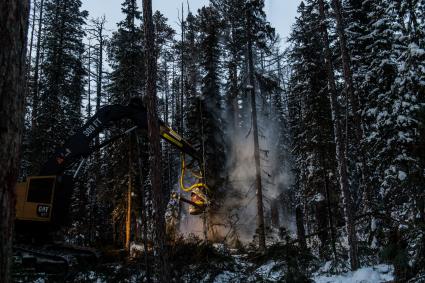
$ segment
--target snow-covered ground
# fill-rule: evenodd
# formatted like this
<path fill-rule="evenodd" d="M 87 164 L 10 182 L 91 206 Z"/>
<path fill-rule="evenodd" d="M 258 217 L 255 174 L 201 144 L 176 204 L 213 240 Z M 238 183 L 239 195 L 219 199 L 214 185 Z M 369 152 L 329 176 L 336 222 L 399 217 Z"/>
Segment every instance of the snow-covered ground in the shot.
<path fill-rule="evenodd" d="M 237 269 L 233 271 L 224 271 L 215 277 L 213 282 L 216 283 L 249 283 L 262 282 L 266 280 L 268 282 L 281 282 L 284 275 L 280 270 L 274 270 L 278 263 L 278 262 L 272 260 L 256 268 L 250 263 L 244 259 L 245 255 L 237 256 L 234 256 Z M 208 276 L 201 282 L 208 282 L 211 278 Z"/>
<path fill-rule="evenodd" d="M 219 253 L 213 257 L 209 258 L 208 262 L 194 262 L 183 271 L 179 276 L 180 282 L 196 282 L 205 283 L 209 282 L 218 283 L 232 283 L 283 282 L 287 283 L 296 282 L 307 282 L 309 281 L 317 283 L 371 283 L 392 282 L 394 279 L 394 270 L 392 266 L 383 264 L 368 267 L 364 267 L 353 272 L 342 273 L 333 276 L 331 270 L 335 271 L 331 261 L 325 263 L 318 269 L 319 263 L 311 266 L 312 267 L 290 263 L 284 259 L 273 258 L 265 258 L 261 261 L 255 260 L 246 253 L 240 253 L 236 250 L 229 250 L 226 246 L 215 244 L 214 249 Z M 103 266 L 95 271 L 82 272 L 75 275 L 74 280 L 80 282 L 100 283 L 115 282 L 125 282 L 132 283 L 141 281 L 144 275 L 138 264 L 125 266 L 119 263 L 113 263 Z M 47 283 L 42 276 L 38 280 L 26 281 L 27 282 Z M 133 245 L 134 250 L 140 250 L 141 246 Z M 224 257 L 216 257 L 221 254 Z"/>
<path fill-rule="evenodd" d="M 394 280 L 393 271 L 394 271 L 392 267 L 388 265 L 381 264 L 375 266 L 362 268 L 354 272 L 349 272 L 344 274 L 338 275 L 326 276 L 328 275 L 320 275 L 316 274 L 312 279 L 317 283 L 373 283 L 390 282 Z"/>
<path fill-rule="evenodd" d="M 316 283 L 375 283 L 392 282 L 394 279 L 392 266 L 382 264 L 374 266 L 362 268 L 354 272 L 350 272 L 338 275 L 321 275 L 315 274 L 311 279 Z M 235 272 L 225 271 L 215 277 L 213 282 L 216 283 L 243 282 L 262 282 L 281 282 L 284 278 L 283 272 L 274 269 L 278 263 L 274 261 L 270 261 L 252 271 L 251 275 L 241 271 Z"/>
<path fill-rule="evenodd" d="M 219 274 L 211 276 L 213 274 L 206 274 L 205 278 L 201 278 L 198 282 L 230 283 L 244 283 L 267 282 L 285 282 L 283 272 L 276 269 L 278 262 L 270 261 L 256 268 L 252 268 L 253 265 L 242 260 L 241 259 L 239 267 L 233 270 L 224 270 Z M 321 275 L 315 274 L 311 279 L 316 283 L 376 283 L 391 282 L 394 280 L 393 271 L 393 267 L 384 264 L 370 267 L 364 267 L 354 272 L 350 272 L 339 275 Z M 105 283 L 109 282 L 104 275 L 93 272 L 90 272 L 77 279 L 83 279 L 82 282 Z M 125 282 L 140 282 L 141 275 L 137 274 L 126 279 Z M 48 282 L 41 278 L 31 282 L 40 283 Z M 185 282 L 194 282 L 194 281 L 183 276 L 182 281 Z"/>

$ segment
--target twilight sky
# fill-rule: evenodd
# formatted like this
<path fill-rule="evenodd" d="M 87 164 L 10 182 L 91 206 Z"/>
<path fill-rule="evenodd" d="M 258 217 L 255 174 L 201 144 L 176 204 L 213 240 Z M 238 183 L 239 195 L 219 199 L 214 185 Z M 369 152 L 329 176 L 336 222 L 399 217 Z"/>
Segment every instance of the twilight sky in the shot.
<path fill-rule="evenodd" d="M 282 44 L 284 45 L 285 38 L 289 35 L 291 26 L 294 23 L 297 7 L 302 0 L 266 0 L 266 12 L 268 19 L 276 29 L 282 39 Z M 107 29 L 112 30 L 116 30 L 116 23 L 120 21 L 123 17 L 121 13 L 121 0 L 82 0 L 83 4 L 83 9 L 89 11 L 89 18 L 94 18 L 105 15 L 108 22 L 107 25 Z M 181 9 L 181 4 L 182 2 L 186 3 L 186 0 L 153 0 L 153 9 L 158 10 L 166 16 L 169 20 L 170 25 L 177 29 L 178 14 Z M 208 4 L 209 0 L 188 0 L 192 12 L 196 12 L 201 7 Z M 142 6 L 142 0 L 137 0 L 140 10 Z M 185 4 L 185 11 L 187 8 Z"/>

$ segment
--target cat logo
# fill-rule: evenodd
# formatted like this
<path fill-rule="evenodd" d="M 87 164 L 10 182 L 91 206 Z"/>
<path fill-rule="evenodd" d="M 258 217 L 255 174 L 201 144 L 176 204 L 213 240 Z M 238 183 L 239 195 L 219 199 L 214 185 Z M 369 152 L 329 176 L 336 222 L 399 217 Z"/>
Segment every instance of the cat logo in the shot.
<path fill-rule="evenodd" d="M 45 218 L 48 218 L 50 214 L 50 206 L 44 205 L 37 205 L 37 216 Z"/>

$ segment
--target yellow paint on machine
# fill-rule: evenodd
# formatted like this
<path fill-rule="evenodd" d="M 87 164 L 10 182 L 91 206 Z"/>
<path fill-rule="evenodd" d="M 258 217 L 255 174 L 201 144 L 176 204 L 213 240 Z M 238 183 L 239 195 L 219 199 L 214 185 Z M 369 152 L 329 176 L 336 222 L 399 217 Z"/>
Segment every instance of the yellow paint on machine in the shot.
<path fill-rule="evenodd" d="M 183 147 L 183 144 L 172 137 L 166 133 L 163 133 L 163 137 L 171 142 L 177 146 L 181 148 Z"/>
<path fill-rule="evenodd" d="M 169 128 L 168 129 L 170 134 L 175 138 L 180 141 L 182 140 L 182 138 L 178 133 L 173 130 Z"/>
<path fill-rule="evenodd" d="M 56 176 L 34 176 L 32 177 L 28 177 L 26 182 L 21 182 L 17 184 L 16 189 L 17 200 L 15 208 L 16 208 L 16 220 L 26 220 L 43 222 L 47 222 L 51 221 L 52 206 L 54 195 Z M 44 183 L 48 186 L 44 188 L 45 194 L 41 196 L 36 193 L 39 188 L 33 185 L 39 185 Z"/>

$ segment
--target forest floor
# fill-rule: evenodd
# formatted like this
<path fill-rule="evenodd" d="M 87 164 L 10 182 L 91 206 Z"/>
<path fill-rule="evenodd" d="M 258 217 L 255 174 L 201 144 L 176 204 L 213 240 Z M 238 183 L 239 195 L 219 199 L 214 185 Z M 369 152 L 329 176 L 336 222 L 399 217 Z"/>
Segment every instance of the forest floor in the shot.
<path fill-rule="evenodd" d="M 361 268 L 354 272 L 349 272 L 337 275 L 327 275 L 319 272 L 315 273 L 312 278 L 313 282 L 318 283 L 360 283 L 358 282 L 367 283 L 374 283 L 389 282 L 393 282 L 394 279 L 392 266 L 383 264 L 374 266 Z"/>
<path fill-rule="evenodd" d="M 330 261 L 324 264 L 319 262 L 309 255 L 301 252 L 295 247 L 287 245 L 276 245 L 268 249 L 265 254 L 260 255 L 245 249 L 229 249 L 221 244 L 210 245 L 199 242 L 186 241 L 172 247 L 170 255 L 174 282 L 218 283 L 233 282 L 231 283 L 280 282 L 291 283 L 295 282 L 336 283 L 371 283 L 390 282 L 394 280 L 392 267 L 384 264 L 368 267 L 364 267 L 354 272 L 348 272 L 332 275 L 330 271 Z M 143 258 L 137 258 L 132 260 L 102 263 L 91 269 L 75 271 L 58 277 L 45 274 L 33 274 L 14 281 L 18 282 L 34 282 L 38 283 L 55 282 L 88 282 L 97 283 L 120 282 L 146 282 L 146 270 Z M 153 263 L 153 258 L 149 258 L 149 264 Z"/>

